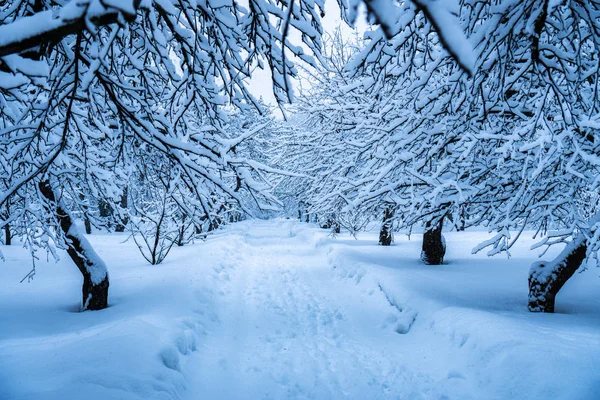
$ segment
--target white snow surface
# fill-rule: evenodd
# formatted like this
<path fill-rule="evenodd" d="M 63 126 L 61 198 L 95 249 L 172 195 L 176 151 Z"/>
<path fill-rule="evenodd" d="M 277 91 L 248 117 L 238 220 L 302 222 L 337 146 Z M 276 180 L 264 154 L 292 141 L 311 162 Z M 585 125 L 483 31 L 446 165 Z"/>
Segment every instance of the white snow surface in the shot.
<path fill-rule="evenodd" d="M 17 246 L 1 248 L 7 262 L 0 263 L 0 400 L 138 399 L 556 399 L 600 399 L 600 272 L 593 268 L 574 276 L 557 296 L 557 314 L 533 314 L 526 311 L 527 275 L 531 263 L 537 259 L 526 240 L 514 250 L 511 258 L 469 254 L 473 246 L 487 237 L 483 232 L 445 233 L 448 249 L 445 266 L 424 266 L 419 261 L 420 235 L 397 236 L 393 247 L 377 246 L 377 232 L 362 234 L 357 241 L 344 233 L 334 239 L 315 226 L 282 219 L 270 221 L 247 221 L 229 226 L 203 242 L 175 249 L 162 265 L 148 266 L 131 243 L 121 234 L 95 234 L 87 237 L 110 270 L 110 308 L 100 311 L 78 313 L 81 290 L 79 273 L 65 254 L 58 264 L 39 262 L 33 282 L 18 283 L 31 267 L 27 251 Z"/>

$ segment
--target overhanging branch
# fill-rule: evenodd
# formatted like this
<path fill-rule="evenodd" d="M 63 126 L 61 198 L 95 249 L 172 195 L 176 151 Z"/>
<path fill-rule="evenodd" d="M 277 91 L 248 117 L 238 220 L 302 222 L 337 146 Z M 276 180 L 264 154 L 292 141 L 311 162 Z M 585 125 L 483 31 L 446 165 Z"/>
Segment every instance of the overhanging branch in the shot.
<path fill-rule="evenodd" d="M 141 0 L 124 0 L 119 2 L 96 0 L 89 0 L 85 2 L 78 0 L 73 0 L 59 9 L 40 12 L 30 16 L 21 18 L 13 22 L 0 26 L 0 57 L 25 51 L 47 43 L 59 41 L 68 35 L 77 33 L 86 29 L 91 26 L 98 27 L 118 22 L 122 18 L 127 21 L 133 21 Z"/>

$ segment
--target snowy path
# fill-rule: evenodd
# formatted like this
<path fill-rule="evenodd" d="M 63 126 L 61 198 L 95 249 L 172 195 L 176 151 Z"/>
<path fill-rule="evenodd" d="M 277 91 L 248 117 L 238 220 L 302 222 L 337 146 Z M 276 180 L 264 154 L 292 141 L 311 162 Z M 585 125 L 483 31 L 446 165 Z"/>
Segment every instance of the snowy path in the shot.
<path fill-rule="evenodd" d="M 444 398 L 443 394 L 432 396 L 433 383 L 428 377 L 409 370 L 404 365 L 399 347 L 399 334 L 385 324 L 397 311 L 387 301 L 381 292 L 362 293 L 357 286 L 336 278 L 335 272 L 327 261 L 327 254 L 309 242 L 295 239 L 283 227 L 276 228 L 274 224 L 258 222 L 249 230 L 229 239 L 232 243 L 229 249 L 231 259 L 223 263 L 224 288 L 214 303 L 219 323 L 208 333 L 186 369 L 192 380 L 189 390 L 190 399 L 202 397 L 214 399 L 351 399 Z"/>
<path fill-rule="evenodd" d="M 78 400 L 84 392 L 86 400 L 291 400 L 298 399 L 331 400 L 538 400 L 600 400 L 600 279 L 596 268 L 575 275 L 559 293 L 556 315 L 533 314 L 526 311 L 527 271 L 535 257 L 526 241 L 510 258 L 470 254 L 470 249 L 482 239 L 482 232 L 448 233 L 447 265 L 425 266 L 418 260 L 420 237 L 397 236 L 394 247 L 377 246 L 377 232 L 361 234 L 357 241 L 346 233 L 331 239 L 325 230 L 290 220 L 237 222 L 194 244 L 174 249 L 166 261 L 158 266 L 148 265 L 125 236 L 102 234 L 88 236 L 111 270 L 111 307 L 98 312 L 76 313 L 81 284 L 79 273 L 63 256 L 61 263 L 41 265 L 35 280 L 25 285 L 18 283 L 29 268 L 26 250 L 14 246 L 2 249 L 8 260 L 0 269 L 0 400 Z"/>

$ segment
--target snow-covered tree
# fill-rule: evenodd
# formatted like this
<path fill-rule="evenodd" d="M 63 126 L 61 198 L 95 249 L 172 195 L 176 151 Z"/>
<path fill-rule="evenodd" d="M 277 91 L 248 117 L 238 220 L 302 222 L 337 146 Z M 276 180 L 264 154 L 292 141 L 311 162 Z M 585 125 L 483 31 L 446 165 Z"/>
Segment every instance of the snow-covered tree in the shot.
<path fill-rule="evenodd" d="M 319 85 L 298 99 L 297 114 L 303 117 L 293 130 L 297 132 L 284 142 L 284 159 L 293 165 L 294 171 L 306 177 L 296 181 L 296 186 L 305 187 L 301 191 L 316 213 L 331 213 L 365 219 L 383 219 L 382 244 L 390 244 L 392 226 L 396 220 L 399 226 L 411 226 L 420 221 L 424 224 L 432 222 L 434 227 L 448 212 L 448 205 L 426 197 L 426 191 L 433 189 L 425 178 L 437 173 L 439 160 L 445 156 L 445 133 L 435 126 L 426 103 L 419 104 L 419 109 L 411 103 L 410 87 L 417 78 L 417 72 L 432 60 L 433 55 L 423 51 L 412 56 L 411 67 L 402 72 L 385 70 L 390 63 L 371 57 L 377 68 L 355 61 L 369 56 L 374 50 L 361 53 L 356 50 L 345 57 L 336 56 L 335 50 L 350 48 L 338 39 L 333 45 L 334 53 L 330 58 L 331 72 L 321 75 Z M 395 54 L 399 54 L 395 60 L 399 63 L 406 61 L 405 52 L 414 47 L 433 47 L 430 51 L 436 50 L 434 37 L 429 39 L 431 44 L 415 35 L 413 45 Z M 424 257 L 431 262 L 441 262 L 441 257 Z M 417 122 L 419 115 L 427 116 L 429 120 Z M 450 59 L 448 68 L 459 68 Z M 415 20 L 415 27 L 423 21 Z M 439 130 L 432 135 L 431 128 Z M 379 34 L 371 31 L 368 35 Z"/>
<path fill-rule="evenodd" d="M 489 15 L 485 22 L 487 29 L 479 29 L 479 21 L 473 21 L 470 28 L 481 40 L 479 47 L 482 71 L 480 75 L 481 102 L 487 112 L 488 132 L 493 131 L 495 136 L 478 139 L 495 147 L 497 156 L 491 172 L 500 179 L 489 215 L 490 226 L 499 231 L 499 235 L 489 243 L 495 251 L 509 248 L 519 235 L 513 238 L 507 233 L 510 228 L 536 227 L 544 236 L 540 246 L 571 240 L 562 254 L 551 263 L 536 263 L 531 267 L 529 307 L 532 311 L 553 312 L 555 294 L 587 257 L 588 264 L 596 263 L 598 247 L 596 220 L 582 213 L 582 208 L 591 209 L 585 204 L 584 195 L 597 190 L 598 162 L 598 71 L 597 67 L 600 23 L 596 17 L 600 11 L 598 2 L 541 2 L 515 3 L 514 7 L 494 9 L 492 4 L 479 11 Z"/>
<path fill-rule="evenodd" d="M 509 250 L 524 229 L 534 227 L 545 237 L 539 245 L 547 245 L 572 240 L 563 254 L 551 263 L 534 264 L 530 274 L 530 310 L 535 311 L 553 311 L 555 294 L 586 257 L 579 257 L 587 252 L 588 263 L 595 260 L 598 246 L 595 222 L 582 209 L 591 210 L 594 206 L 585 200 L 586 194 L 597 191 L 597 149 L 598 89 L 597 85 L 598 21 L 599 4 L 592 2 L 477 2 L 463 1 L 461 11 L 464 29 L 470 37 L 478 57 L 473 78 L 452 65 L 451 57 L 437 54 L 442 48 L 434 43 L 435 33 L 417 34 L 418 28 L 389 41 L 373 40 L 354 65 L 356 71 L 374 78 L 373 87 L 378 94 L 393 76 L 397 86 L 385 100 L 393 106 L 387 113 L 402 132 L 399 140 L 384 140 L 377 142 L 383 149 L 385 168 L 403 164 L 391 155 L 409 154 L 410 165 L 400 168 L 400 173 L 414 177 L 420 188 L 409 203 L 419 217 L 450 209 L 455 224 L 459 218 L 468 224 L 484 224 L 498 233 L 493 239 L 482 244 L 476 250 L 491 246 L 490 254 Z M 367 185 L 355 202 L 362 204 L 377 192 Z M 386 187 L 396 191 L 403 185 L 401 180 Z M 421 169 L 427 160 L 436 160 L 429 169 Z M 431 57 L 421 64 L 414 60 Z M 377 169 L 372 169 L 372 176 L 378 177 Z"/>
<path fill-rule="evenodd" d="M 223 107 L 228 104 L 245 109 L 259 105 L 248 91 L 246 79 L 257 65 L 269 64 L 276 97 L 282 101 L 290 96 L 290 79 L 297 74 L 293 61 L 316 63 L 310 53 L 319 57 L 321 29 L 319 18 L 323 3 L 299 1 L 287 4 L 252 0 L 246 8 L 236 2 L 218 3 L 129 1 L 111 2 L 95 0 L 62 2 L 21 0 L 0 5 L 0 126 L 4 189 L 0 197 L 0 206 L 16 196 L 29 201 L 16 215 L 28 220 L 29 235 L 38 238 L 37 244 L 48 247 L 51 242 L 65 248 L 84 276 L 83 309 L 106 308 L 108 295 L 108 273 L 104 264 L 75 226 L 72 206 L 84 198 L 86 202 L 104 202 L 118 210 L 140 145 L 160 154 L 176 168 L 195 211 L 189 214 L 212 222 L 214 208 L 234 202 L 241 204 L 245 192 L 261 207 L 275 202 L 262 181 L 269 169 L 261 163 L 236 155 L 233 148 L 248 137 L 223 133 Z M 300 32 L 304 47 L 294 44 L 290 37 L 292 31 Z"/>
<path fill-rule="evenodd" d="M 3 225 L 23 226 L 31 244 L 48 244 L 50 239 L 67 250 L 84 275 L 84 308 L 101 308 L 107 305 L 108 276 L 105 266 L 73 224 L 73 214 L 95 223 L 89 204 L 103 203 L 119 213 L 126 188 L 141 148 L 147 148 L 175 170 L 184 200 L 176 203 L 186 218 L 197 218 L 196 225 L 214 227 L 235 213 L 267 208 L 275 202 L 266 174 L 279 171 L 267 166 L 246 139 L 264 128 L 260 124 L 228 123 L 224 106 L 262 110 L 245 86 L 253 68 L 268 66 L 278 102 L 292 99 L 291 79 L 298 75 L 294 61 L 309 63 L 317 82 L 299 102 L 277 156 L 267 158 L 279 166 L 293 165 L 293 173 L 278 180 L 276 187 L 311 215 L 357 229 L 367 221 L 384 217 L 384 226 L 410 227 L 418 223 L 426 228 L 423 260 L 441 262 L 444 250 L 442 225 L 462 228 L 481 223 L 499 234 L 476 249 L 491 247 L 490 254 L 509 250 L 526 227 L 535 227 L 544 237 L 540 246 L 570 241 L 565 251 L 555 262 L 533 265 L 530 275 L 530 308 L 535 311 L 553 311 L 555 294 L 584 260 L 595 261 L 599 245 L 592 193 L 597 193 L 598 55 L 600 5 L 592 1 L 453 1 L 417 0 L 406 2 L 355 0 L 339 5 L 352 22 L 361 3 L 381 29 L 367 32 L 362 51 L 340 45 L 330 55 L 321 52 L 323 2 L 303 0 L 288 2 L 251 0 L 246 7 L 234 1 L 224 3 L 84 0 L 64 2 L 23 0 L 0 4 L 0 129 L 2 195 L 0 205 L 11 212 L 2 217 Z"/>
<path fill-rule="evenodd" d="M 446 32 L 436 29 L 435 17 L 407 2 L 399 6 L 404 11 L 388 38 L 379 31 L 367 32 L 365 49 L 346 66 L 348 72 L 330 81 L 328 96 L 313 97 L 305 115 L 320 127 L 310 130 L 298 143 L 307 153 L 297 152 L 300 165 L 312 166 L 319 177 L 306 193 L 326 210 L 361 210 L 363 214 L 381 216 L 391 203 L 397 226 L 410 226 L 418 222 L 431 228 L 431 235 L 444 220 L 458 229 L 483 224 L 499 234 L 474 250 L 491 246 L 490 255 L 509 250 L 525 228 L 535 228 L 545 237 L 539 245 L 550 245 L 571 240 L 579 244 L 550 264 L 534 264 L 530 278 L 530 308 L 534 311 L 553 311 L 555 294 L 585 258 L 569 255 L 587 253 L 588 263 L 595 260 L 597 251 L 596 227 L 590 211 L 596 207 L 588 194 L 597 192 L 597 139 L 598 117 L 597 58 L 599 5 L 594 2 L 562 2 L 474 1 L 464 0 L 458 4 L 457 14 L 474 50 L 473 69 L 466 68 L 449 44 Z M 314 162 L 320 157 L 328 157 L 328 162 Z M 443 249 L 440 235 L 437 248 Z"/>

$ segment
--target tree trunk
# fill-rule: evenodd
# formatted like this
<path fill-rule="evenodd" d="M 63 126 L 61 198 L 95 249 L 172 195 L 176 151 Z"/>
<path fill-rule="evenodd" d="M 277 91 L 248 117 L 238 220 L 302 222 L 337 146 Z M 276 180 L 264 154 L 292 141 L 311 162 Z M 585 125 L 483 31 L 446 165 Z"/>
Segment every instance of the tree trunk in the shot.
<path fill-rule="evenodd" d="M 332 231 L 337 234 L 341 233 L 341 227 L 339 223 L 335 221 L 334 221 L 332 225 Z"/>
<path fill-rule="evenodd" d="M 177 238 L 177 246 L 181 247 L 184 246 L 185 230 L 185 225 L 182 224 L 180 227 Z"/>
<path fill-rule="evenodd" d="M 12 243 L 12 236 L 10 228 L 10 223 L 6 222 L 3 228 L 4 232 L 4 239 L 5 237 L 4 243 L 5 245 L 10 246 Z M 9 220 L 10 216 L 10 199 L 7 199 L 7 201 L 5 207 L 5 212 L 2 216 L 5 221 Z"/>
<path fill-rule="evenodd" d="M 463 231 L 465 230 L 466 220 L 466 215 L 465 209 L 461 207 L 459 214 L 459 224 L 457 227 L 457 231 Z"/>
<path fill-rule="evenodd" d="M 84 279 L 82 289 L 82 306 L 83 310 L 99 310 L 108 307 L 108 297 L 109 279 L 106 266 L 102 259 L 97 255 L 90 244 L 84 236 L 80 235 L 69 213 L 63 208 L 61 204 L 56 202 L 56 196 L 48 181 L 39 182 L 39 188 L 40 192 L 52 205 L 53 209 L 51 209 L 57 217 L 61 229 L 65 236 L 67 243 L 67 252 L 82 274 Z"/>
<path fill-rule="evenodd" d="M 92 225 L 89 216 L 89 208 L 86 203 L 86 199 L 84 193 L 80 193 L 79 198 L 82 204 L 82 209 L 84 224 L 85 231 L 88 235 L 92 233 Z"/>
<path fill-rule="evenodd" d="M 121 196 L 120 205 L 121 208 L 127 210 L 128 208 L 128 188 L 126 187 L 123 192 Z M 116 226 L 115 228 L 115 232 L 124 232 L 126 228 L 126 226 L 128 222 L 128 217 L 124 216 Z"/>
<path fill-rule="evenodd" d="M 437 265 L 442 264 L 446 249 L 445 240 L 442 234 L 443 219 L 432 229 L 430 221 L 426 225 L 426 230 L 423 236 L 421 259 L 426 265 Z"/>
<path fill-rule="evenodd" d="M 587 241 L 581 234 L 581 237 L 572 241 L 565 248 L 555 259 L 548 263 L 542 261 L 533 263 L 530 269 L 528 282 L 529 286 L 528 307 L 531 312 L 546 312 L 550 313 L 554 312 L 556 295 L 566 282 L 577 270 L 586 258 L 587 248 Z"/>
<path fill-rule="evenodd" d="M 185 222 L 187 218 L 187 214 L 183 214 L 181 223 L 179 229 L 177 239 L 177 246 L 182 247 L 180 246 L 184 246 L 185 233 L 186 227 Z"/>
<path fill-rule="evenodd" d="M 104 217 L 104 218 L 108 217 L 112 217 L 114 212 L 112 206 L 106 201 L 102 199 L 100 199 L 98 204 L 99 212 L 100 217 Z"/>
<path fill-rule="evenodd" d="M 384 216 L 382 225 L 379 236 L 379 244 L 383 246 L 390 246 L 393 241 L 392 226 L 392 221 L 393 213 L 390 208 L 386 208 L 384 212 Z"/>
<path fill-rule="evenodd" d="M 84 221 L 85 231 L 88 235 L 92 233 L 92 228 L 90 219 L 86 216 L 85 218 L 84 216 Z"/>
<path fill-rule="evenodd" d="M 10 229 L 10 224 L 6 223 L 4 226 L 5 245 L 9 247 L 12 243 L 12 237 Z"/>

